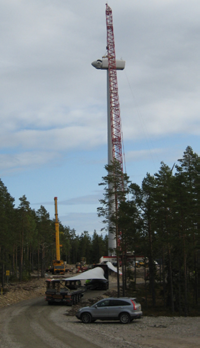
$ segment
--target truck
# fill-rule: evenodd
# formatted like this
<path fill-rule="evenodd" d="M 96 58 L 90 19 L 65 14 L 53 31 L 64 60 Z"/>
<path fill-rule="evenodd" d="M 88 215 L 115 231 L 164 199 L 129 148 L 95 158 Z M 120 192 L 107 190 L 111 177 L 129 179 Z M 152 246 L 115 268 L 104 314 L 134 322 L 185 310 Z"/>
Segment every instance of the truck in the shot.
<path fill-rule="evenodd" d="M 65 279 L 46 279 L 46 293 L 45 291 L 46 300 L 48 303 L 50 305 L 54 303 L 63 303 L 70 306 L 79 302 L 83 295 L 86 290 L 86 288 L 82 286 L 80 280 L 69 281 Z"/>

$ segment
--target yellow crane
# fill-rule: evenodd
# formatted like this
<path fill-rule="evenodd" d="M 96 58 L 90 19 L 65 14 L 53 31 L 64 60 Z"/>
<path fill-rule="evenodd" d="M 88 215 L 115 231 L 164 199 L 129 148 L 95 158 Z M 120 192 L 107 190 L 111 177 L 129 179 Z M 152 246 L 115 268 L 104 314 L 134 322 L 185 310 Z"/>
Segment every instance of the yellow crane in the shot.
<path fill-rule="evenodd" d="M 59 227 L 58 216 L 57 201 L 57 197 L 54 197 L 55 209 L 55 236 L 56 254 L 56 260 L 53 260 L 53 274 L 57 273 L 62 274 L 66 273 L 65 272 L 65 266 L 64 261 L 60 260 L 60 246 L 61 248 L 60 242 Z"/>

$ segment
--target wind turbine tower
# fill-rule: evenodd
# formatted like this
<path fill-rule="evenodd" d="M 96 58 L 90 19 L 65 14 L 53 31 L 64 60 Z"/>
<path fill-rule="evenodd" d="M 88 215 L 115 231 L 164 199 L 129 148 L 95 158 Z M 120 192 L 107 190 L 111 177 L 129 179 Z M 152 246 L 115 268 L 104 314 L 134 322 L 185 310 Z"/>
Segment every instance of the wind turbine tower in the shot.
<path fill-rule="evenodd" d="M 121 166 L 122 172 L 123 174 L 123 166 L 122 143 L 121 121 L 120 112 L 120 108 L 118 91 L 117 74 L 117 70 L 123 70 L 125 67 L 125 61 L 121 60 L 116 60 L 114 35 L 113 24 L 112 9 L 106 3 L 106 16 L 107 38 L 107 55 L 101 59 L 92 62 L 92 66 L 96 68 L 96 69 L 107 70 L 107 123 L 108 145 L 108 165 L 111 165 L 114 159 L 118 160 Z M 115 254 L 116 244 L 116 236 L 110 231 L 110 227 L 109 225 L 108 243 L 109 255 Z M 114 202 L 112 208 L 114 212 Z M 111 253 L 110 250 L 114 250 Z"/>

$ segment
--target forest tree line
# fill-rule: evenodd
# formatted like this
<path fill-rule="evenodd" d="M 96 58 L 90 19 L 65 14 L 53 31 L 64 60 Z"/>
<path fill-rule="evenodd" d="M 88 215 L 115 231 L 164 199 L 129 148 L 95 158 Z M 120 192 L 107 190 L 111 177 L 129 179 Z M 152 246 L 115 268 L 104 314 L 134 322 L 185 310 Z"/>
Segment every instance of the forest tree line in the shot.
<path fill-rule="evenodd" d="M 131 182 L 127 175 L 123 174 L 123 191 L 121 184 L 117 182 L 119 176 L 114 174 L 118 170 L 116 162 L 110 166 L 105 166 L 107 173 L 100 185 L 104 185 L 104 199 L 100 200 L 101 205 L 98 209 L 98 215 L 103 218 L 106 227 L 111 222 L 110 229 L 120 241 L 120 246 L 117 251 L 122 256 L 128 251 L 133 251 L 148 258 L 149 262 L 149 289 L 154 307 L 156 303 L 156 286 L 158 277 L 154 261 L 158 261 L 161 266 L 160 280 L 162 284 L 163 301 L 171 308 L 172 312 L 176 310 L 187 315 L 192 301 L 195 306 L 199 303 L 200 291 L 200 283 L 199 278 L 200 268 L 200 158 L 188 145 L 182 157 L 172 169 L 162 162 L 159 171 L 153 175 L 147 173 L 140 186 Z M 12 277 L 21 280 L 29 277 L 32 270 L 40 270 L 42 276 L 55 258 L 55 221 L 50 219 L 49 214 L 43 205 L 36 211 L 32 209 L 25 195 L 21 196 L 19 207 L 15 207 L 13 198 L 0 179 L 0 272 L 2 285 L 5 279 L 5 270 L 10 270 Z M 81 235 L 77 235 L 75 230 L 60 223 L 61 258 L 69 264 L 80 262 L 82 256 L 86 258 L 87 263 L 97 263 L 102 255 L 108 255 L 108 241 L 107 234 L 94 231 L 92 236 L 85 230 Z M 109 197 L 110 193 L 107 185 L 110 180 L 113 184 L 117 194 L 117 207 L 116 214 L 111 214 L 109 208 Z"/>
<path fill-rule="evenodd" d="M 55 219 L 50 219 L 50 215 L 43 205 L 36 211 L 30 207 L 30 203 L 24 195 L 19 199 L 20 203 L 17 209 L 14 205 L 14 199 L 9 192 L 0 179 L 0 278 L 3 287 L 5 280 L 6 269 L 10 271 L 10 279 L 15 280 L 25 280 L 30 278 L 31 271 L 38 271 L 43 278 L 46 270 L 52 265 L 52 261 L 56 259 L 55 236 Z M 95 230 L 92 236 L 86 231 L 77 236 L 75 230 L 63 225 L 59 222 L 60 239 L 61 249 L 61 259 L 65 261 L 69 264 L 74 264 L 81 261 L 81 257 L 85 257 L 88 264 L 98 263 L 101 256 L 107 253 L 107 235 L 97 234 Z"/>
<path fill-rule="evenodd" d="M 140 186 L 131 182 L 126 174 L 121 175 L 120 163 L 116 161 L 106 166 L 107 176 L 103 177 L 104 197 L 101 201 L 101 205 L 98 209 L 99 216 L 103 217 L 106 224 L 110 221 L 110 229 L 118 239 L 117 254 L 126 259 L 127 251 L 134 251 L 136 255 L 143 255 L 148 261 L 149 290 L 151 294 L 153 307 L 155 307 L 157 298 L 158 280 L 161 285 L 160 290 L 163 296 L 163 302 L 172 312 L 177 311 L 181 314 L 187 315 L 191 307 L 199 305 L 200 293 L 200 177 L 200 157 L 188 146 L 183 154 L 183 158 L 178 160 L 176 165 L 171 168 L 162 162 L 159 171 L 153 175 L 147 173 Z M 155 261 L 160 264 L 160 273 L 158 273 Z M 118 209 L 113 209 L 113 204 Z"/>

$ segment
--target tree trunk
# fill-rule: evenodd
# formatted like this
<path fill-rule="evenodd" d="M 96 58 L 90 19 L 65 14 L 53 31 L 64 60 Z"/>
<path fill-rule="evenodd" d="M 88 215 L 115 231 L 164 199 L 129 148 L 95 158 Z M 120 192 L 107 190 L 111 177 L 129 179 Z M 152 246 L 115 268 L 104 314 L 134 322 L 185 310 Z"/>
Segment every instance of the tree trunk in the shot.
<path fill-rule="evenodd" d="M 4 261 L 2 261 L 2 288 L 4 288 Z"/>
<path fill-rule="evenodd" d="M 148 217 L 148 225 L 149 243 L 149 277 L 150 289 L 152 297 L 152 304 L 154 308 L 156 304 L 155 291 L 155 280 L 154 267 L 153 252 L 152 237 L 152 233 L 151 226 L 150 217 Z"/>
<path fill-rule="evenodd" d="M 39 245 L 38 248 L 38 279 L 39 277 L 39 270 L 40 266 L 39 257 Z"/>
<path fill-rule="evenodd" d="M 178 305 L 179 310 L 179 314 L 180 316 L 182 312 L 181 307 L 181 266 L 179 261 L 179 274 L 178 289 L 179 296 Z"/>
<path fill-rule="evenodd" d="M 187 293 L 187 271 L 186 258 L 186 254 L 184 249 L 184 297 L 185 301 L 184 306 L 184 312 L 186 317 L 188 314 L 188 308 Z"/>
<path fill-rule="evenodd" d="M 15 246 L 13 246 L 12 257 L 12 274 L 14 277 L 15 269 Z"/>
<path fill-rule="evenodd" d="M 164 305 L 166 308 L 166 291 L 165 276 L 165 270 L 164 266 L 165 266 L 164 249 L 162 249 L 162 269 L 163 285 L 163 295 Z"/>
<path fill-rule="evenodd" d="M 45 264 L 45 251 L 44 244 L 42 244 L 42 248 L 41 259 L 41 278 L 44 278 L 45 276 L 45 266 L 44 268 Z"/>
<path fill-rule="evenodd" d="M 1 253 L 1 267 L 2 275 L 1 273 L 2 277 L 1 281 L 2 283 L 2 288 L 4 288 L 4 250 L 2 246 Z"/>
<path fill-rule="evenodd" d="M 170 296 L 171 308 L 173 314 L 174 312 L 174 302 L 173 287 L 173 280 L 172 273 L 171 260 L 171 256 L 170 249 L 168 246 L 168 250 L 169 264 L 169 273 L 170 289 Z"/>
<path fill-rule="evenodd" d="M 19 275 L 20 281 L 22 281 L 23 273 L 23 241 L 22 244 L 20 252 L 20 277 Z"/>

